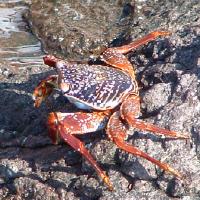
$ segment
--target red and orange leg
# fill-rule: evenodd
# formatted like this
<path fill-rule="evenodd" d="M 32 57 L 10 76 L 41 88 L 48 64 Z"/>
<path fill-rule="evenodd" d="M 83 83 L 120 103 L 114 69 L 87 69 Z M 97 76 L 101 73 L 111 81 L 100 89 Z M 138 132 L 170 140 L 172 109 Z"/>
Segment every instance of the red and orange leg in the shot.
<path fill-rule="evenodd" d="M 162 169 L 174 175 L 178 178 L 182 178 L 182 175 L 177 171 L 165 163 L 163 163 L 151 157 L 137 148 L 125 142 L 126 134 L 126 129 L 121 119 L 122 118 L 127 121 L 130 126 L 137 128 L 141 130 L 153 132 L 154 133 L 163 135 L 171 137 L 183 139 L 187 139 L 189 137 L 186 135 L 182 135 L 173 131 L 167 130 L 148 123 L 147 123 L 135 118 L 138 116 L 139 106 L 140 106 L 139 102 L 139 98 L 136 96 L 130 96 L 121 106 L 121 110 L 114 113 L 112 115 L 109 120 L 107 127 L 107 133 L 109 138 L 121 149 L 136 156 L 138 156 L 146 159 L 160 167 Z"/>
<path fill-rule="evenodd" d="M 180 133 L 162 128 L 159 127 L 150 123 L 148 123 L 142 120 L 136 118 L 139 116 L 140 108 L 140 100 L 138 96 L 132 95 L 131 95 L 123 102 L 120 108 L 120 113 L 122 118 L 126 120 L 129 125 L 140 130 L 147 131 L 151 132 L 158 135 L 163 135 L 163 136 L 175 138 L 180 139 L 188 139 L 189 137 L 188 135 Z"/>
<path fill-rule="evenodd" d="M 157 37 L 162 36 L 166 36 L 170 34 L 169 32 L 163 31 L 155 31 L 141 38 L 134 41 L 127 45 L 124 45 L 120 47 L 115 47 L 106 49 L 102 54 L 101 57 L 102 60 L 109 65 L 122 70 L 129 73 L 132 77 L 133 78 L 135 78 L 135 73 L 132 65 L 128 60 L 124 54 L 128 53 L 128 52 L 137 48 L 147 43 L 156 39 Z"/>
<path fill-rule="evenodd" d="M 61 138 L 69 145 L 74 149 L 83 155 L 96 171 L 98 174 L 102 179 L 107 186 L 108 186 L 109 190 L 113 190 L 113 187 L 110 181 L 108 176 L 106 174 L 97 164 L 97 163 L 86 148 L 85 149 L 84 143 L 74 136 L 74 134 L 84 134 L 88 132 L 92 132 L 105 128 L 106 125 L 108 120 L 108 113 L 99 112 L 89 113 L 84 113 L 80 112 L 76 113 L 61 113 L 57 112 L 59 113 L 50 113 L 48 120 L 48 124 L 50 137 L 52 140 L 52 142 L 56 144 L 59 138 Z"/>
<path fill-rule="evenodd" d="M 171 34 L 170 32 L 166 31 L 156 31 L 152 32 L 144 36 L 143 37 L 136 40 L 127 45 L 124 45 L 120 47 L 116 47 L 114 48 L 118 53 L 125 54 L 132 50 L 136 49 L 141 46 L 148 43 L 148 42 L 153 41 L 159 37 L 160 36 L 167 36 Z"/>

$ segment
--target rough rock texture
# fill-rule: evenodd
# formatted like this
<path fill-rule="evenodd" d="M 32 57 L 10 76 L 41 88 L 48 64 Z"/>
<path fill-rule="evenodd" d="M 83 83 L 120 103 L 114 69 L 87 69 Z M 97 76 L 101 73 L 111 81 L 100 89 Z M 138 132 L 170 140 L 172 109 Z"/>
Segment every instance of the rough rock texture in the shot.
<path fill-rule="evenodd" d="M 134 52 L 129 53 L 128 57 L 135 67 L 137 72 L 137 78 L 140 88 L 142 113 L 140 117 L 149 122 L 184 133 L 190 133 L 191 141 L 164 139 L 149 133 L 144 133 L 140 131 L 130 130 L 128 141 L 155 158 L 168 163 L 183 174 L 186 178 L 181 181 L 166 173 L 147 161 L 118 150 L 111 142 L 107 140 L 104 132 L 94 133 L 82 138 L 102 168 L 106 170 L 115 188 L 114 192 L 108 191 L 91 168 L 80 155 L 64 144 L 53 146 L 48 138 L 45 123 L 46 117 L 48 112 L 59 110 L 67 101 L 56 93 L 51 99 L 52 105 L 49 109 L 45 104 L 36 110 L 32 105 L 31 94 L 38 81 L 49 74 L 49 68 L 45 66 L 29 66 L 20 69 L 5 63 L 0 64 L 0 152 L 0 196 L 4 199 L 99 199 L 176 199 L 191 200 L 200 199 L 200 79 L 200 15 L 200 6 L 199 1 L 175 1 L 171 2 L 165 1 L 138 1 L 125 3 L 125 1 L 82 1 L 78 3 L 74 1 L 41 1 L 33 0 L 29 16 L 33 30 L 43 42 L 46 51 L 59 54 L 74 59 L 86 59 L 91 49 L 96 48 L 99 44 L 113 46 L 127 43 L 140 36 L 157 29 L 171 30 L 172 35 L 166 38 L 159 39 L 146 45 Z M 71 112 L 77 110 L 68 104 L 67 110 Z"/>
<path fill-rule="evenodd" d="M 31 6 L 31 11 L 28 17 L 32 19 L 33 30 L 41 39 L 45 49 L 50 53 L 59 54 L 76 60 L 79 59 L 88 58 L 92 51 L 97 51 L 100 46 L 102 47 L 113 41 L 119 34 L 124 35 L 129 35 L 128 31 L 133 20 L 134 8 L 129 2 L 132 1 L 106 1 L 102 0 L 98 1 L 80 1 L 76 0 L 72 2 L 64 0 L 54 1 L 40 1 L 34 0 Z"/>

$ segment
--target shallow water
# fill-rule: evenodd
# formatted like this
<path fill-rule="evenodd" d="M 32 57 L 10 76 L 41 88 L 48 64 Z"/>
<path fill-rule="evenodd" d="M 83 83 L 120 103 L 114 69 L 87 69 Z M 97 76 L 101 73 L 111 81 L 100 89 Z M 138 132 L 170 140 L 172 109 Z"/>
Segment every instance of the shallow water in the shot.
<path fill-rule="evenodd" d="M 11 0 L 7 1 L 3 0 L 0 0 L 0 59 L 8 61 L 12 64 L 17 65 L 36 64 L 40 64 L 42 61 L 41 56 L 42 58 L 43 53 L 41 49 L 41 45 L 37 38 L 29 31 L 28 25 L 23 18 L 23 13 L 28 9 L 24 2 L 19 0 Z"/>

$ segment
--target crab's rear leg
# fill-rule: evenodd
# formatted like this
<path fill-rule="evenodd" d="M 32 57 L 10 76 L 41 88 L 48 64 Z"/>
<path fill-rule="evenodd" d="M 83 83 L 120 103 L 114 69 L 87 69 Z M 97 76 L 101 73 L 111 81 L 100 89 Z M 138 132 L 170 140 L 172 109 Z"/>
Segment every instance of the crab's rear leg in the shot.
<path fill-rule="evenodd" d="M 136 118 L 139 116 L 140 108 L 140 101 L 139 97 L 134 95 L 130 95 L 122 104 L 120 108 L 120 113 L 122 118 L 127 121 L 129 125 L 133 127 L 144 131 L 148 131 L 158 135 L 162 135 L 168 137 L 180 139 L 187 139 L 190 137 L 186 134 L 179 133 L 171 130 L 169 130 L 165 129 L 152 124 Z"/>
<path fill-rule="evenodd" d="M 113 188 L 108 176 L 106 174 L 97 164 L 96 162 L 87 149 L 85 148 L 84 143 L 74 136 L 74 134 L 84 134 L 88 132 L 93 132 L 104 128 L 108 120 L 108 118 L 107 113 L 100 112 L 88 113 L 84 113 L 80 112 L 76 113 L 61 113 L 57 112 L 59 113 L 50 113 L 48 120 L 49 133 L 53 143 L 57 143 L 59 138 L 61 138 L 69 145 L 74 149 L 83 155 L 96 171 L 98 174 L 102 179 L 107 186 L 108 186 L 109 190 L 113 190 Z"/>
<path fill-rule="evenodd" d="M 123 150 L 136 156 L 144 158 L 148 160 L 158 166 L 162 169 L 169 172 L 179 178 L 183 177 L 182 176 L 180 173 L 168 165 L 168 164 L 160 162 L 160 161 L 155 159 L 147 154 L 148 153 L 143 152 L 137 148 L 130 144 L 124 141 L 126 137 L 126 133 L 125 135 L 126 130 L 124 126 L 124 125 L 120 119 L 120 115 L 119 112 L 115 112 L 111 117 L 107 128 L 107 132 L 108 136 L 118 147 L 119 148 Z"/>
<path fill-rule="evenodd" d="M 137 148 L 129 144 L 124 141 L 126 137 L 126 130 L 123 123 L 122 124 L 121 118 L 122 118 L 128 122 L 131 126 L 139 129 L 144 130 L 150 131 L 154 133 L 177 138 L 188 138 L 188 137 L 177 133 L 172 131 L 163 129 L 156 126 L 142 121 L 135 118 L 138 116 L 139 108 L 139 98 L 136 96 L 130 96 L 121 106 L 121 110 L 117 112 L 113 113 L 113 115 L 111 116 L 107 126 L 107 133 L 109 137 L 117 146 L 125 151 L 137 156 L 142 157 L 146 159 L 160 167 L 162 169 L 174 175 L 179 178 L 182 178 L 181 174 L 177 171 L 165 163 L 163 163 L 151 157 Z"/>
<path fill-rule="evenodd" d="M 154 31 L 145 36 L 130 43 L 130 44 L 119 47 L 115 47 L 106 49 L 102 54 L 101 57 L 102 60 L 109 65 L 127 72 L 133 77 L 131 78 L 135 78 L 135 73 L 132 65 L 128 60 L 123 54 L 125 54 L 132 50 L 133 50 L 149 42 L 154 40 L 158 37 L 161 36 L 165 36 L 170 34 L 169 32 L 163 31 Z"/>

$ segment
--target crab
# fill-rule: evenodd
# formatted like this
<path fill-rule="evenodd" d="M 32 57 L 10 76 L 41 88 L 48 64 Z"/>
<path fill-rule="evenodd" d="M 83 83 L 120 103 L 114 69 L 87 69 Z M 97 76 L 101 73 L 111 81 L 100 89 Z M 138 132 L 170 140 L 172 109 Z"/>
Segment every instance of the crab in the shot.
<path fill-rule="evenodd" d="M 68 100 L 81 110 L 77 112 L 71 113 L 51 112 L 48 117 L 47 123 L 49 131 L 49 135 L 53 143 L 57 144 L 60 139 L 64 140 L 67 144 L 84 156 L 87 161 L 91 164 L 103 181 L 108 187 L 112 192 L 113 187 L 111 182 L 105 171 L 100 168 L 95 160 L 89 152 L 82 141 L 75 136 L 104 129 L 109 139 L 121 149 L 136 156 L 146 159 L 162 169 L 180 179 L 183 177 L 180 173 L 169 165 L 153 158 L 127 142 L 126 143 L 127 128 L 132 127 L 143 131 L 147 131 L 154 134 L 179 139 L 189 139 L 188 134 L 183 134 L 162 128 L 144 121 L 138 118 L 140 113 L 140 102 L 139 91 L 133 66 L 125 56 L 129 51 L 134 50 L 138 47 L 156 39 L 157 37 L 171 34 L 166 31 L 154 31 L 141 38 L 134 41 L 127 45 L 116 47 L 108 48 L 101 53 L 100 59 L 104 64 L 90 64 L 70 62 L 57 58 L 51 55 L 44 56 L 44 63 L 56 69 L 58 75 L 51 75 L 40 82 L 33 92 L 34 106 L 39 107 L 43 100 L 47 100 L 48 96 L 56 89 L 61 91 Z"/>

